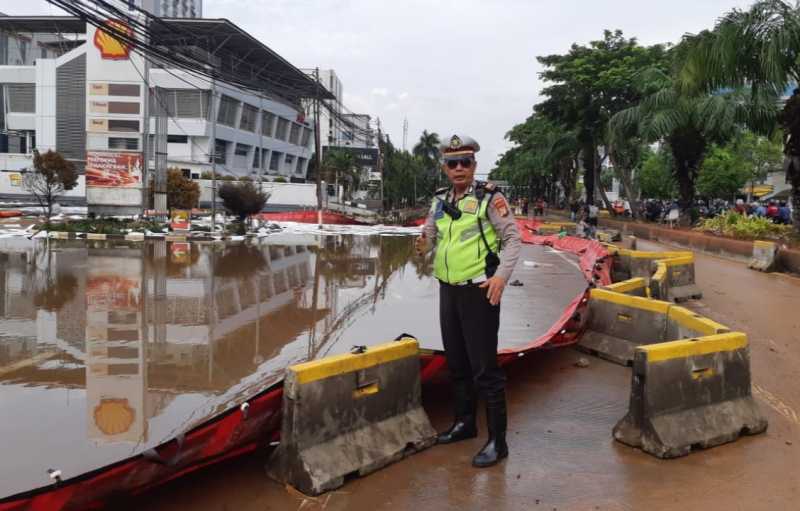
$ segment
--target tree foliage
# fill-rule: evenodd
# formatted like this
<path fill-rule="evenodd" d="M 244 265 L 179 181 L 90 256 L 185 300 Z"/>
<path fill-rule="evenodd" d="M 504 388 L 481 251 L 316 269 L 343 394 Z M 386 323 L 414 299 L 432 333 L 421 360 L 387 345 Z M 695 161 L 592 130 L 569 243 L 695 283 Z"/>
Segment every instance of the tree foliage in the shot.
<path fill-rule="evenodd" d="M 655 152 L 651 151 L 646 151 L 644 160 L 638 177 L 638 181 L 640 192 L 642 197 L 664 200 L 674 199 L 677 195 L 677 187 L 672 174 L 672 154 L 667 150 L 661 149 Z"/>
<path fill-rule="evenodd" d="M 249 216 L 261 212 L 267 201 L 268 195 L 249 182 L 241 183 L 233 183 L 227 182 L 218 187 L 218 195 L 222 199 L 224 208 L 230 213 L 237 216 L 241 224 Z"/>
<path fill-rule="evenodd" d="M 567 129 L 574 132 L 579 145 L 582 164 L 585 170 L 584 181 L 588 199 L 594 198 L 594 176 L 600 172 L 605 155 L 599 154 L 600 148 L 608 147 L 607 124 L 612 115 L 637 103 L 643 93 L 635 84 L 637 75 L 645 68 L 666 69 L 665 48 L 662 44 L 648 47 L 639 45 L 635 38 L 625 38 L 621 31 L 606 30 L 601 40 L 592 41 L 586 46 L 573 44 L 567 54 L 536 57 L 538 61 L 546 68 L 540 75 L 543 80 L 550 83 L 541 93 L 546 99 L 533 107 L 535 111 Z"/>
<path fill-rule="evenodd" d="M 73 164 L 65 159 L 60 153 L 49 150 L 43 154 L 35 152 L 33 162 L 33 169 L 24 172 L 22 184 L 23 188 L 33 195 L 44 211 L 48 219 L 52 216 L 52 208 L 56 198 L 64 192 L 73 189 L 78 183 L 78 174 Z"/>

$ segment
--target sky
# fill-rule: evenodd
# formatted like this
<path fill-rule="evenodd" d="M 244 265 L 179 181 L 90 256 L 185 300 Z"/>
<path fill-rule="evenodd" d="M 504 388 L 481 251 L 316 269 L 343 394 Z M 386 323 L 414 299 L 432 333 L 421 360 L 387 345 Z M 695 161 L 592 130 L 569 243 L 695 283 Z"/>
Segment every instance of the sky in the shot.
<path fill-rule="evenodd" d="M 412 148 L 424 129 L 445 136 L 457 133 L 472 136 L 480 143 L 478 175 L 489 172 L 500 154 L 510 147 L 504 137 L 511 128 L 527 118 L 544 85 L 538 76 L 541 70 L 535 56 L 567 52 L 573 41 L 582 44 L 601 38 L 604 29 L 621 29 L 627 37 L 635 37 L 643 44 L 678 42 L 682 35 L 712 27 L 716 19 L 731 8 L 748 8 L 752 0 L 259 0 L 204 0 L 204 17 L 226 18 L 242 27 L 299 68 L 334 69 L 343 83 L 344 103 L 350 110 L 377 118 L 396 146 L 403 147 L 403 119 L 408 119 L 408 150 Z M 60 13 L 44 0 L 0 0 L 0 11 L 11 15 Z"/>

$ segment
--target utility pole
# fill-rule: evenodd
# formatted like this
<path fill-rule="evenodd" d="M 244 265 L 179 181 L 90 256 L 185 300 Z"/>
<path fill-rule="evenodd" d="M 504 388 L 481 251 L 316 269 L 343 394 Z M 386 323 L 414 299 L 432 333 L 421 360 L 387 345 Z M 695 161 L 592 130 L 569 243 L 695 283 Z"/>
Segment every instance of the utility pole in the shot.
<path fill-rule="evenodd" d="M 216 99 L 216 88 L 214 78 L 211 82 L 211 129 L 209 142 L 212 173 L 212 235 L 215 234 L 216 220 L 216 200 L 217 196 L 216 173 L 216 130 L 218 111 L 219 106 Z"/>
<path fill-rule="evenodd" d="M 316 173 L 317 193 L 317 206 L 318 228 L 322 229 L 322 182 L 321 178 L 322 168 L 321 145 L 320 134 L 320 97 L 319 84 L 320 82 L 318 66 L 315 70 L 315 96 L 313 106 L 314 106 L 315 132 L 315 155 L 317 171 Z"/>
<path fill-rule="evenodd" d="M 150 60 L 146 52 L 142 52 L 144 63 L 143 77 L 145 92 L 145 99 L 143 107 L 142 151 L 143 160 L 141 191 L 141 213 L 143 218 L 147 208 L 148 189 L 150 177 L 149 166 L 149 143 L 150 121 L 150 101 L 151 99 L 149 74 L 150 72 Z M 149 20 L 146 16 L 144 20 L 145 28 L 149 32 Z"/>
<path fill-rule="evenodd" d="M 407 118 L 404 118 L 403 127 L 403 151 L 405 152 L 407 148 L 408 126 L 408 122 Z"/>
<path fill-rule="evenodd" d="M 385 211 L 384 198 L 384 164 L 382 151 L 381 146 L 382 142 L 381 125 L 380 118 L 377 118 L 377 128 L 378 138 L 377 143 L 378 151 L 377 170 L 380 176 L 380 191 L 381 209 Z"/>

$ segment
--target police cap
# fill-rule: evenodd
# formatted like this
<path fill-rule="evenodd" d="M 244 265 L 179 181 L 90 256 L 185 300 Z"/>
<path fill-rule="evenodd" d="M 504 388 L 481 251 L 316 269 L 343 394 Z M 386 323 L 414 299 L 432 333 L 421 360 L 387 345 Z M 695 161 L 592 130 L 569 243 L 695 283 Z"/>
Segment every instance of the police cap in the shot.
<path fill-rule="evenodd" d="M 453 156 L 457 156 L 476 153 L 480 150 L 480 146 L 476 140 L 469 136 L 457 134 L 452 135 L 443 139 L 440 148 L 441 153 L 443 157 Z"/>

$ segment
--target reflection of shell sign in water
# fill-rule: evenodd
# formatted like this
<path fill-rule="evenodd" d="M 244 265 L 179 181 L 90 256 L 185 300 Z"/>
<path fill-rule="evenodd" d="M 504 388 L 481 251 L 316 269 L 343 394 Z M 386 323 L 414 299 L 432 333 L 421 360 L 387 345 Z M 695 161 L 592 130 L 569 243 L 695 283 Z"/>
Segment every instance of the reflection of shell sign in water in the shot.
<path fill-rule="evenodd" d="M 104 23 L 107 29 L 98 27 L 95 33 L 94 40 L 94 44 L 100 51 L 102 59 L 115 60 L 127 60 L 130 56 L 131 45 L 127 42 L 119 39 L 115 34 L 126 34 L 129 38 L 134 38 L 134 32 L 124 21 L 111 19 Z"/>
<path fill-rule="evenodd" d="M 109 436 L 116 435 L 127 432 L 130 428 L 135 418 L 135 410 L 129 406 L 127 399 L 102 399 L 99 405 L 94 408 L 94 421 L 100 431 Z"/>
<path fill-rule="evenodd" d="M 189 243 L 179 242 L 172 242 L 171 248 L 172 262 L 179 264 L 186 264 L 190 262 L 190 258 L 191 248 Z"/>
<path fill-rule="evenodd" d="M 131 153 L 88 151 L 86 169 L 86 185 L 90 187 L 112 187 L 129 188 L 138 186 L 141 181 L 143 159 L 141 153 Z"/>

